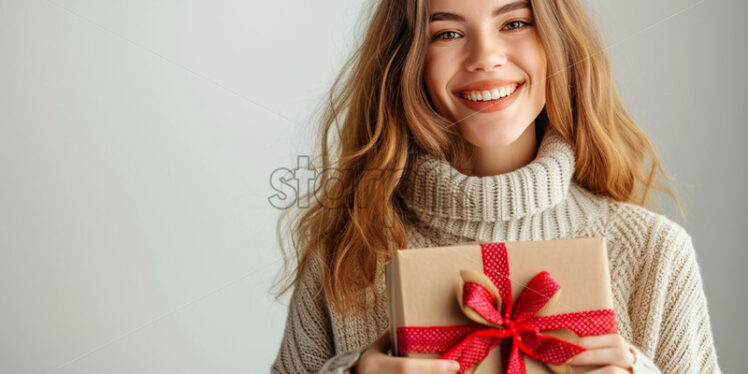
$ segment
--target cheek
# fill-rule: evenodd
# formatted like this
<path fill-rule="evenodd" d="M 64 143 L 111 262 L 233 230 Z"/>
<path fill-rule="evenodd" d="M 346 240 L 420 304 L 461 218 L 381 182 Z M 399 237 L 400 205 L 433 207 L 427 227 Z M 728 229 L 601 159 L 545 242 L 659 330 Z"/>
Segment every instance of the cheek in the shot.
<path fill-rule="evenodd" d="M 522 69 L 529 75 L 534 102 L 545 102 L 545 91 L 547 75 L 547 58 L 543 47 L 539 40 L 525 45 L 520 50 L 518 58 L 522 65 Z"/>
<path fill-rule="evenodd" d="M 424 77 L 426 86 L 429 90 L 433 92 L 440 84 L 440 71 L 439 60 L 432 57 L 428 57 L 426 61 L 424 68 Z"/>
<path fill-rule="evenodd" d="M 429 96 L 434 104 L 438 108 L 442 105 L 438 104 L 443 100 L 444 92 L 446 92 L 447 77 L 447 73 L 444 66 L 440 65 L 438 60 L 431 59 L 427 61 L 424 67 L 424 82 Z"/>
<path fill-rule="evenodd" d="M 430 96 L 433 94 L 433 89 L 436 85 L 436 78 L 433 72 L 433 65 L 429 64 L 427 64 L 424 68 L 424 82 L 427 90 Z"/>
<path fill-rule="evenodd" d="M 543 47 L 539 40 L 537 40 L 527 53 L 531 62 L 532 70 L 532 74 L 535 75 L 535 79 L 544 86 L 547 72 L 547 58 Z"/>

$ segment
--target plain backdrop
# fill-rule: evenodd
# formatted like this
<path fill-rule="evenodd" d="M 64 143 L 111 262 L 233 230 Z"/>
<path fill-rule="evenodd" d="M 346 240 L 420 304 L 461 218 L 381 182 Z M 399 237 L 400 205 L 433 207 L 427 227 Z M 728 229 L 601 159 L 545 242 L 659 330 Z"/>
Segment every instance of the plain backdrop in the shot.
<path fill-rule="evenodd" d="M 312 153 L 313 113 L 361 34 L 372 1 L 140 0 L 0 0 L 0 373 L 267 373 L 279 347 L 285 322 L 288 298 L 275 302 L 267 290 L 281 265 L 274 224 L 280 212 L 267 199 L 276 192 L 268 184 L 273 169 L 294 167 L 298 156 Z M 671 205 L 665 204 L 665 214 L 685 226 L 693 238 L 705 286 L 720 363 L 725 372 L 740 372 L 746 349 L 745 297 L 746 151 L 747 5 L 742 0 L 585 0 L 604 33 L 620 93 L 632 115 L 651 136 L 666 167 L 683 184 L 682 196 L 688 205 L 689 221 L 683 222 Z"/>

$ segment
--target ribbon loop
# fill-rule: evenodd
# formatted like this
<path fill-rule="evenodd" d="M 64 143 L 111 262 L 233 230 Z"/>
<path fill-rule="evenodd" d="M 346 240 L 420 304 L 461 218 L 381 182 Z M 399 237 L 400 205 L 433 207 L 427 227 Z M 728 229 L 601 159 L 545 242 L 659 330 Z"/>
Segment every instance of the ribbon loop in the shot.
<path fill-rule="evenodd" d="M 461 279 L 457 294 L 459 304 L 465 315 L 472 320 L 480 324 L 496 327 L 501 327 L 504 321 L 500 312 L 501 308 L 501 301 L 497 288 L 485 274 L 469 270 L 460 270 Z"/>
<path fill-rule="evenodd" d="M 512 319 L 518 319 L 527 318 L 536 315 L 544 306 L 551 305 L 555 295 L 559 292 L 560 286 L 548 272 L 543 271 L 539 273 L 533 278 L 519 297 L 512 313 Z"/>

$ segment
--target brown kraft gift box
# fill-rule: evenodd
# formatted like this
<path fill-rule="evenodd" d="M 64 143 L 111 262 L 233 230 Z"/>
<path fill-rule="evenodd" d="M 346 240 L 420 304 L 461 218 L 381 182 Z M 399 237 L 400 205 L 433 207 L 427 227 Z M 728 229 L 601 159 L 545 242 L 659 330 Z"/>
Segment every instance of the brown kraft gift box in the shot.
<path fill-rule="evenodd" d="M 461 270 L 471 270 L 480 273 L 484 272 L 481 243 L 472 243 L 443 247 L 398 250 L 386 267 L 386 278 L 393 354 L 406 357 L 439 358 L 441 353 L 402 353 L 398 348 L 398 328 L 410 326 L 439 326 L 480 325 L 465 314 L 458 300 L 461 287 Z M 516 305 L 519 296 L 536 274 L 544 271 L 549 273 L 560 286 L 560 290 L 551 298 L 553 302 L 546 305 L 536 314 L 543 316 L 613 308 L 605 238 L 575 238 L 539 241 L 503 242 L 507 260 L 513 300 Z M 507 366 L 502 363 L 501 344 L 491 350 L 485 358 L 470 369 L 467 373 L 482 374 L 505 372 Z M 542 363 L 521 353 L 528 373 L 555 373 L 571 372 L 568 365 L 555 366 Z"/>

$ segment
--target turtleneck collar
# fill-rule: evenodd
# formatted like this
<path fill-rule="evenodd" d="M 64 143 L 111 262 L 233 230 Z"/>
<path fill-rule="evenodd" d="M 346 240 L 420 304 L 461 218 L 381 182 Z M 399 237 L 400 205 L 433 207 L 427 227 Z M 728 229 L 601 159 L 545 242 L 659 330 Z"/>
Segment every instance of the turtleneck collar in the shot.
<path fill-rule="evenodd" d="M 404 185 L 400 192 L 407 206 L 423 219 L 444 218 L 471 221 L 493 222 L 514 220 L 541 212 L 562 202 L 567 196 L 574 171 L 574 155 L 571 145 L 564 140 L 552 126 L 547 126 L 535 159 L 526 165 L 513 171 L 499 175 L 479 177 L 465 175 L 446 162 L 421 154 L 414 160 L 412 169 L 405 175 Z"/>

